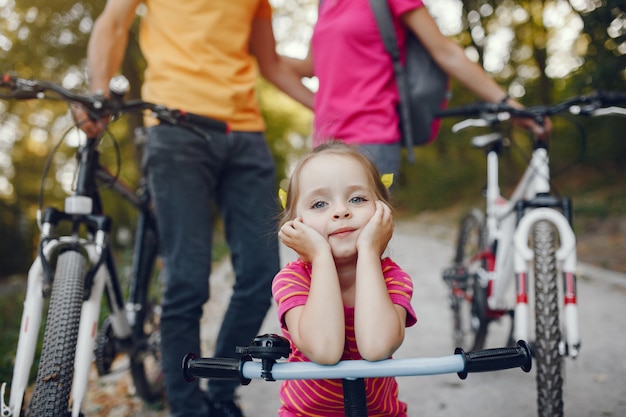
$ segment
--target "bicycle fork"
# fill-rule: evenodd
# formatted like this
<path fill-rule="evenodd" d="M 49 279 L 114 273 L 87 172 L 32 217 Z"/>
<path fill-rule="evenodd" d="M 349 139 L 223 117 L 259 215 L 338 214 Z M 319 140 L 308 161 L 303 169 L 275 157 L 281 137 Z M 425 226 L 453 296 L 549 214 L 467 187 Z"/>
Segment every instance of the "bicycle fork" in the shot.
<path fill-rule="evenodd" d="M 4 402 L 4 391 L 6 383 L 2 384 L 1 417 L 16 417 L 20 416 L 31 367 L 33 363 L 42 317 L 44 300 L 43 287 L 45 271 L 39 256 L 30 268 L 28 275 L 28 284 L 21 324 L 15 363 L 11 385 L 11 391 L 8 407 Z M 105 287 L 109 281 L 108 271 L 104 265 L 100 265 L 94 276 L 93 282 L 89 290 L 89 298 L 84 301 L 82 305 L 75 357 L 74 371 L 71 394 L 72 402 L 72 417 L 79 417 L 81 407 L 86 395 L 90 368 L 93 355 L 93 348 L 96 336 L 102 296 Z M 86 253 L 92 265 L 97 265 L 102 255 L 103 245 L 99 244 L 87 244 L 83 243 L 79 245 Z M 122 310 L 117 316 L 124 319 L 115 321 L 114 325 L 116 334 L 130 336 L 130 328 Z M 49 241 L 43 249 L 43 254 L 48 260 L 60 246 L 67 242 L 62 238 Z"/>
<path fill-rule="evenodd" d="M 530 232 L 537 221 L 546 220 L 553 224 L 556 228 L 560 237 L 560 245 L 555 254 L 557 263 L 562 264 L 563 288 L 563 303 L 564 307 L 563 316 L 563 325 L 565 332 L 565 342 L 560 340 L 559 349 L 561 355 L 568 355 L 574 358 L 578 356 L 581 344 L 579 329 L 575 271 L 577 262 L 575 247 L 576 239 L 573 231 L 569 223 L 563 214 L 554 209 L 544 207 L 533 209 L 523 216 L 519 223 L 514 236 L 514 266 L 517 288 L 514 322 L 515 340 L 528 340 L 529 326 L 528 289 L 528 266 L 534 257 L 534 252 L 528 245 Z"/>

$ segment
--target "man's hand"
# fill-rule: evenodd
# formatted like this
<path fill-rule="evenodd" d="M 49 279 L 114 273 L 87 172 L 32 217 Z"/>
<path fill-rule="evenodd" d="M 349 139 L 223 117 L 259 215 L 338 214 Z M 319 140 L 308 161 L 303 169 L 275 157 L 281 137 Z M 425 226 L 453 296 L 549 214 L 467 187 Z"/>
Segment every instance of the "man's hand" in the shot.
<path fill-rule="evenodd" d="M 104 132 L 111 117 L 105 117 L 98 120 L 92 120 L 85 108 L 79 105 L 72 105 L 71 110 L 73 118 L 77 126 L 86 134 L 89 139 L 94 139 L 100 136 Z"/>

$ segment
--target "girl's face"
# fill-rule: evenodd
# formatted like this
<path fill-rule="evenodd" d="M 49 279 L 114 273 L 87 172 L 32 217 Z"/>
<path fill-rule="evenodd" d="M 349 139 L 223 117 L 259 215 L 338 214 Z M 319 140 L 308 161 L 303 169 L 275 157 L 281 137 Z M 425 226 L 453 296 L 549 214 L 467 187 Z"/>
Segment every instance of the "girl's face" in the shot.
<path fill-rule="evenodd" d="M 296 209 L 297 216 L 301 218 L 303 223 L 311 227 L 329 241 L 334 258 L 350 257 L 356 255 L 356 243 L 361 231 L 376 211 L 375 203 L 377 199 L 366 171 L 357 161 L 350 157 L 337 155 L 321 155 L 308 161 L 302 170 L 298 181 L 300 194 Z"/>

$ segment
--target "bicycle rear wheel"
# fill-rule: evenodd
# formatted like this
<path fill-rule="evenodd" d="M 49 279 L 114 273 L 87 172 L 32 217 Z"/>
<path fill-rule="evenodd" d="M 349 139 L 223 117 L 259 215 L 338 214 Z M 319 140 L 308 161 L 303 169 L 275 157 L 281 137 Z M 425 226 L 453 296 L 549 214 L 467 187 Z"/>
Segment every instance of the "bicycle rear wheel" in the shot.
<path fill-rule="evenodd" d="M 72 384 L 75 354 L 84 290 L 84 280 L 86 268 L 86 258 L 76 250 L 68 250 L 59 255 L 54 275 L 54 280 L 45 328 L 44 337 L 39 366 L 34 390 L 26 416 L 34 417 L 47 416 L 64 416 L 68 415 L 70 391 Z"/>
<path fill-rule="evenodd" d="M 480 275 L 485 273 L 485 262 L 481 255 L 486 250 L 486 234 L 484 216 L 478 209 L 473 209 L 461 220 L 454 261 L 454 277 L 446 279 L 451 287 L 451 305 L 453 317 L 454 347 L 460 347 L 466 350 L 478 350 L 484 348 L 488 323 L 486 315 L 486 288 L 481 285 Z"/>
<path fill-rule="evenodd" d="M 149 303 L 143 304 L 144 313 L 138 319 L 132 330 L 139 341 L 139 350 L 133 353 L 130 358 L 130 367 L 131 373 L 137 394 L 146 402 L 154 402 L 163 398 L 164 392 L 160 347 L 161 342 L 160 333 L 160 306 Z"/>
<path fill-rule="evenodd" d="M 559 344 L 561 339 L 556 258 L 555 232 L 553 227 L 549 222 L 541 221 L 535 225 L 533 234 L 534 252 L 535 311 L 536 317 L 536 344 L 535 353 L 536 371 L 538 416 L 543 417 L 563 417 L 563 410 L 562 387 L 563 383 L 562 368 L 563 359 L 559 351 Z"/>
<path fill-rule="evenodd" d="M 161 295 L 161 285 L 157 270 L 158 250 L 158 241 L 154 219 L 147 215 L 141 215 L 138 221 L 139 237 L 135 244 L 135 256 L 133 268 L 133 278 L 131 282 L 131 294 L 128 301 L 133 308 L 134 316 L 132 323 L 133 338 L 136 342 L 137 349 L 130 353 L 130 369 L 137 395 L 147 402 L 156 402 L 164 398 L 164 387 L 161 363 L 161 353 L 160 348 L 161 340 L 160 325 L 161 309 L 160 305 Z"/>

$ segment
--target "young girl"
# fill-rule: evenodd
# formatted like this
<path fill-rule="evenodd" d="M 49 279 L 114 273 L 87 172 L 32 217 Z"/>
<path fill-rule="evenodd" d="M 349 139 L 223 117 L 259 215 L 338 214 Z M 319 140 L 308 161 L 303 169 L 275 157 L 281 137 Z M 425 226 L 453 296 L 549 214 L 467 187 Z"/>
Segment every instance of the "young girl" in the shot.
<path fill-rule="evenodd" d="M 334 364 L 341 360 L 364 359 L 374 361 L 390 358 L 403 341 L 405 328 L 416 323 L 416 316 L 410 303 L 413 289 L 411 278 L 389 258 L 380 259 L 393 233 L 393 221 L 388 192 L 373 164 L 354 147 L 338 142 L 329 142 L 316 148 L 298 163 L 290 181 L 279 239 L 298 254 L 298 259 L 284 267 L 274 279 L 272 288 L 284 336 L 290 340 L 292 351 L 289 362 L 311 361 L 322 364 Z M 289 380 L 282 383 L 280 395 L 282 404 L 278 416 L 344 416 L 342 384 L 341 380 Z M 398 387 L 394 378 L 372 378 L 365 381 L 369 416 L 406 416 L 406 404 L 398 400 Z"/>

